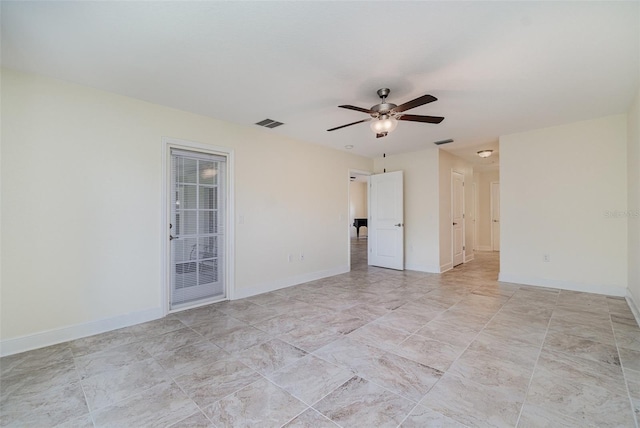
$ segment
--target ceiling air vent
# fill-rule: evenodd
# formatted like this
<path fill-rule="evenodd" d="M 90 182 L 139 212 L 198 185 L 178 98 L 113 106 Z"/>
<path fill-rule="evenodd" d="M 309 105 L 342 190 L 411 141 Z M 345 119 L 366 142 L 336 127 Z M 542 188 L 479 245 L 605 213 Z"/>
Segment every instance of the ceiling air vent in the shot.
<path fill-rule="evenodd" d="M 283 125 L 283 123 L 269 119 L 266 119 L 256 123 L 256 125 L 257 125 L 269 128 L 275 128 L 279 126 Z"/>
<path fill-rule="evenodd" d="M 443 140 L 434 142 L 435 145 L 441 145 L 450 143 L 454 141 L 453 139 L 445 139 L 447 140 Z"/>

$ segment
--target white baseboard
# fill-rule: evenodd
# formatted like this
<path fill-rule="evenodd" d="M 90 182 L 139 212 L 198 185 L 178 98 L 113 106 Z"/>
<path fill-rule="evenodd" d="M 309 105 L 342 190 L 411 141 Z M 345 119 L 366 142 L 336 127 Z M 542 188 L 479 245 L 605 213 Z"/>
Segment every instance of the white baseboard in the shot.
<path fill-rule="evenodd" d="M 474 253 L 470 253 L 472 254 L 465 254 L 464 264 L 465 263 L 467 263 L 473 260 L 474 260 Z"/>
<path fill-rule="evenodd" d="M 640 326 L 640 307 L 639 307 L 637 302 L 635 301 L 633 296 L 630 292 L 628 288 L 627 287 L 627 292 L 625 297 L 628 304 L 633 314 L 638 325 Z"/>
<path fill-rule="evenodd" d="M 76 325 L 50 330 L 16 338 L 0 340 L 0 357 L 19 353 L 89 336 L 106 332 L 161 318 L 165 315 L 160 307 L 146 310 L 106 319 L 98 320 Z M 345 273 L 351 271 L 347 265 L 340 267 L 301 275 L 261 284 L 250 288 L 236 289 L 232 299 L 239 299 L 299 284 Z"/>
<path fill-rule="evenodd" d="M 626 296 L 628 290 L 624 287 L 608 285 L 602 285 L 578 283 L 569 281 L 558 280 L 546 278 L 532 277 L 510 274 L 500 272 L 498 281 L 527 285 L 538 286 L 556 289 L 560 289 L 615 296 L 622 297 Z"/>
<path fill-rule="evenodd" d="M 113 317 L 46 331 L 16 338 L 7 339 L 0 341 L 0 356 L 6 356 L 69 341 L 145 322 L 161 318 L 164 315 L 161 308 L 150 309 Z"/>
<path fill-rule="evenodd" d="M 274 281 L 267 282 L 250 287 L 236 288 L 233 293 L 232 300 L 236 300 L 277 290 L 324 278 L 349 272 L 350 270 L 349 266 L 342 266 L 338 267 L 320 271 L 307 273 Z"/>
<path fill-rule="evenodd" d="M 405 269 L 407 270 L 423 272 L 430 273 L 440 273 L 440 268 L 437 266 L 422 265 L 414 264 L 410 264 L 410 263 L 405 265 Z"/>
<path fill-rule="evenodd" d="M 490 246 L 479 246 L 474 250 L 479 251 L 493 251 L 492 247 Z"/>
<path fill-rule="evenodd" d="M 453 263 L 451 262 L 440 266 L 440 273 L 443 273 L 449 270 L 453 269 Z"/>

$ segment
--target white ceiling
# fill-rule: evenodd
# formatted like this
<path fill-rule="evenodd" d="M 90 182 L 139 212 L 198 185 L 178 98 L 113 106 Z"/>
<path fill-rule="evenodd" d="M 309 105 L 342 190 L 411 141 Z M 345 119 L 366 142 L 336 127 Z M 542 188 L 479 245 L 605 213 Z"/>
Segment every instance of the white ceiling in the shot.
<path fill-rule="evenodd" d="M 434 141 L 453 138 L 455 142 L 442 148 L 474 161 L 476 150 L 496 146 L 501 135 L 628 111 L 639 81 L 640 11 L 639 2 L 157 2 L 20 2 L 2 1 L 2 66 L 37 73 L 248 126 L 268 117 L 286 125 L 266 131 L 343 150 L 351 144 L 355 153 L 370 157 L 429 148 Z M 337 108 L 342 103 L 368 108 L 379 102 L 375 91 L 383 86 L 392 89 L 388 101 L 399 104 L 428 93 L 440 100 L 412 110 L 408 113 L 447 117 L 440 125 L 403 122 L 386 138 L 376 139 L 366 123 L 331 132 L 326 129 L 366 118 L 366 114 Z M 484 163 L 497 162 L 494 156 Z"/>

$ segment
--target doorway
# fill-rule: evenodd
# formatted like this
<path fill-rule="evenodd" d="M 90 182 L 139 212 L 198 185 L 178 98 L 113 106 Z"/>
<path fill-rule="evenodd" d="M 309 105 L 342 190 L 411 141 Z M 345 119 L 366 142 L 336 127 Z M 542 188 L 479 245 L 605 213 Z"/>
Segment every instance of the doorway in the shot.
<path fill-rule="evenodd" d="M 349 262 L 351 270 L 362 270 L 367 268 L 368 253 L 369 217 L 369 172 L 357 170 L 349 170 L 348 212 Z"/>
<path fill-rule="evenodd" d="M 452 252 L 453 268 L 465 262 L 465 243 L 464 210 L 464 174 L 452 170 L 451 175 L 451 205 L 452 233 L 451 237 L 452 241 Z"/>
<path fill-rule="evenodd" d="M 231 208 L 231 151 L 188 142 L 166 139 L 165 143 L 166 169 L 165 174 L 166 191 L 165 206 L 164 237 L 165 282 L 164 305 L 166 313 L 190 308 L 229 299 L 233 275 L 229 249 L 233 234 Z"/>

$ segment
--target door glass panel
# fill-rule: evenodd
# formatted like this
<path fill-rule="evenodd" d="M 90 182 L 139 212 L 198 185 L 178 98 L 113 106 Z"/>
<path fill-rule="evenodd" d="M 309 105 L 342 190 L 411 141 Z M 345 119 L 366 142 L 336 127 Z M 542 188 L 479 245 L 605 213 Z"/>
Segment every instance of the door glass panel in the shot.
<path fill-rule="evenodd" d="M 212 185 L 216 184 L 216 180 L 217 170 L 215 162 L 199 161 L 200 183 L 202 185 Z"/>
<path fill-rule="evenodd" d="M 217 209 L 217 188 L 213 187 L 209 187 L 201 186 L 200 189 L 200 209 Z"/>
<path fill-rule="evenodd" d="M 197 185 L 177 184 L 177 201 L 180 209 L 197 209 Z"/>
<path fill-rule="evenodd" d="M 172 151 L 171 233 L 174 238 L 171 242 L 171 309 L 202 300 L 220 300 L 225 298 L 223 251 L 224 247 L 224 211 L 225 173 L 226 159 L 218 156 L 180 151 Z"/>
<path fill-rule="evenodd" d="M 200 234 L 212 234 L 217 232 L 217 211 L 205 211 L 201 210 L 199 213 L 199 230 Z"/>
<path fill-rule="evenodd" d="M 196 235 L 197 225 L 197 211 L 194 210 L 190 211 L 180 210 L 175 213 L 179 216 L 176 219 L 176 224 L 178 224 L 178 228 L 177 230 L 180 235 Z"/>

